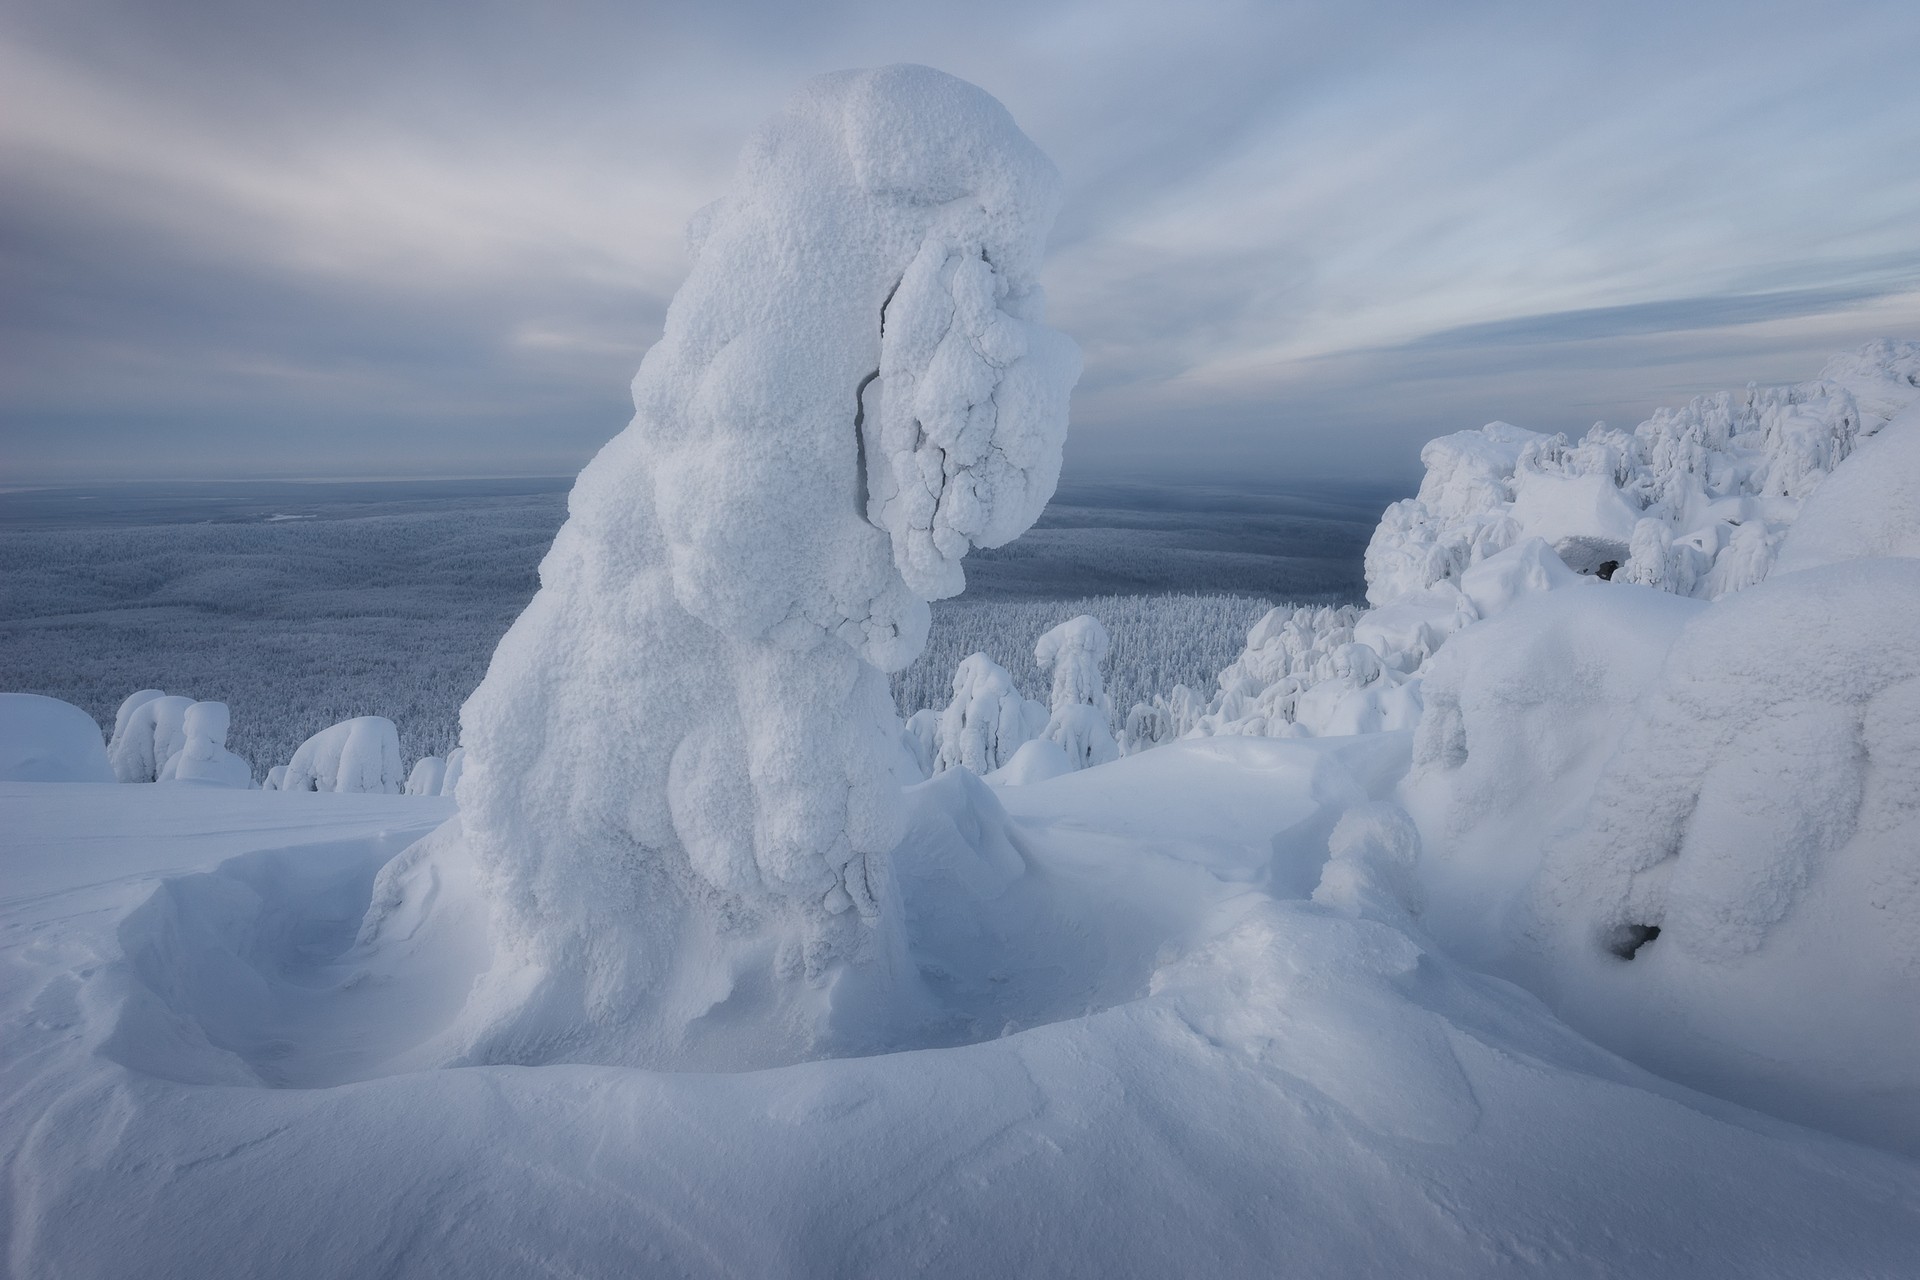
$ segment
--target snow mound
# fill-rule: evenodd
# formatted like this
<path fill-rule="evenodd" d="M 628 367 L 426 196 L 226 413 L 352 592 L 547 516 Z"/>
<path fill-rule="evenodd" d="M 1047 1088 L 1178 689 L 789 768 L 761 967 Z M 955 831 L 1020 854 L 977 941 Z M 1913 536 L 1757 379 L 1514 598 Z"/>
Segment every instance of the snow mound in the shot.
<path fill-rule="evenodd" d="M 1530 903 L 1531 942 L 1572 1020 L 1661 1070 L 1862 1136 L 1920 1144 L 1920 1022 L 1890 1013 L 1920 1005 L 1920 700 L 1909 644 L 1920 617 L 1920 561 L 1877 558 L 1779 576 L 1699 613 L 1673 645 L 1657 683 L 1642 700 L 1577 825 L 1550 839 Z"/>
<path fill-rule="evenodd" d="M 1540 849 L 1549 834 L 1578 821 L 1579 812 L 1681 628 L 1705 607 L 1702 603 L 1643 588 L 1617 584 L 1541 594 L 1453 638 L 1422 670 L 1423 711 L 1413 738 L 1412 768 L 1401 797 L 1422 831 L 1421 880 L 1427 902 L 1423 926 L 1457 956 L 1504 971 L 1519 938 L 1523 901 L 1540 867 Z"/>
<path fill-rule="evenodd" d="M 400 794 L 405 788 L 397 728 L 390 719 L 368 715 L 341 722 L 310 737 L 297 750 L 280 776 L 269 775 L 269 786 L 286 791 Z"/>
<path fill-rule="evenodd" d="M 34 694 L 0 693 L 0 781 L 71 782 L 111 782 L 116 780 L 97 724 L 81 709 L 59 700 Z"/>
<path fill-rule="evenodd" d="M 1810 497 L 1781 545 L 1776 573 L 1784 573 L 1827 566 L 1851 559 L 1887 556 L 1920 557 L 1920 401 L 1899 414 L 1849 458 Z"/>
<path fill-rule="evenodd" d="M 887 1016 L 850 970 L 884 971 L 896 945 L 886 860 L 906 828 L 899 785 L 916 777 L 882 671 L 904 667 L 925 644 L 929 599 L 960 591 L 965 551 L 1011 540 L 1037 516 L 1056 483 L 1077 352 L 1044 324 L 1036 270 L 1057 199 L 1058 176 L 997 103 L 978 89 L 925 67 L 899 66 L 819 77 L 747 143 L 730 194 L 696 215 L 688 235 L 696 260 L 634 382 L 635 420 L 583 470 L 541 574 L 542 589 L 508 633 L 463 714 L 462 840 L 496 894 L 497 961 L 467 1013 L 471 1059 L 751 1064 L 814 1055 L 862 1001 Z"/>

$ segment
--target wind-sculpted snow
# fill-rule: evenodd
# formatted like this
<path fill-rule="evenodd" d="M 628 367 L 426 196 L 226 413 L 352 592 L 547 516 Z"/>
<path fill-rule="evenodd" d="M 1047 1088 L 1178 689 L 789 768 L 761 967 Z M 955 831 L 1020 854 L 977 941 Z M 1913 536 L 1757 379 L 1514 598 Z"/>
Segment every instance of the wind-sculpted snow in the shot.
<path fill-rule="evenodd" d="M 1698 614 L 1668 654 L 1659 679 L 1642 699 L 1577 824 L 1550 839 L 1530 903 L 1530 945 L 1540 951 L 1545 981 L 1574 1019 L 1664 1070 L 1874 1139 L 1920 1144 L 1920 1024 L 1903 1013 L 1920 1005 L 1920 681 L 1912 662 L 1911 638 L 1920 623 L 1920 559 L 1859 559 L 1774 578 Z"/>
<path fill-rule="evenodd" d="M 1910 419 L 1899 417 L 1834 470 L 1788 535 L 1781 563 L 1764 581 L 1709 603 L 1619 582 L 1540 594 L 1454 638 L 1422 669 L 1425 704 L 1404 799 L 1421 824 L 1427 927 L 1456 954 L 1498 968 L 1541 993 L 1582 1030 L 1657 1071 L 1777 1113 L 1906 1150 L 1920 1149 L 1920 1028 L 1904 1013 L 1920 1002 L 1920 736 L 1920 689 L 1910 639 L 1920 626 L 1920 557 L 1895 512 L 1920 485 L 1920 457 L 1905 445 Z"/>
<path fill-rule="evenodd" d="M 914 778 L 884 674 L 911 661 L 927 637 L 929 599 L 958 592 L 965 551 L 1010 540 L 1038 515 L 1057 479 L 1068 395 L 1079 367 L 1071 342 L 1043 328 L 1036 270 L 1056 199 L 1057 175 L 996 102 L 977 89 L 927 68 L 893 67 L 816 79 L 747 143 L 731 192 L 696 216 L 688 236 L 696 261 L 634 383 L 635 420 L 582 471 L 532 602 L 508 632 L 462 716 L 459 847 L 474 857 L 494 891 L 498 959 L 464 1015 L 470 1058 L 548 1057 L 745 1066 L 823 1052 L 835 1015 L 858 1022 L 846 972 L 896 973 L 886 857 L 904 831 L 899 785 Z M 430 889 L 433 859 L 409 861 L 380 899 L 398 910 Z"/>

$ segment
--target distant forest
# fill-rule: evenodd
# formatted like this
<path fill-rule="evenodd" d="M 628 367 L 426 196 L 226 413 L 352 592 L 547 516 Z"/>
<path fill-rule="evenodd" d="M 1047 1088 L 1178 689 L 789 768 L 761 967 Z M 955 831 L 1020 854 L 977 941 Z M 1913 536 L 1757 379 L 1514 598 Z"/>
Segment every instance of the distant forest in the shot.
<path fill-rule="evenodd" d="M 564 481 L 393 484 L 137 486 L 0 495 L 0 689 L 47 694 L 78 704 L 109 727 L 120 699 L 144 686 L 231 705 L 230 746 L 262 774 L 318 729 L 354 715 L 384 715 L 399 725 L 405 757 L 446 753 L 458 737 L 458 708 L 480 679 L 496 642 L 536 589 L 538 563 L 564 515 Z M 970 556 L 966 594 L 937 604 L 927 653 L 893 680 L 903 713 L 944 703 L 954 665 L 978 649 L 1008 668 L 1030 696 L 1045 696 L 1031 646 L 1045 628 L 1080 611 L 1099 616 L 1115 640 L 1108 678 L 1117 712 L 1180 681 L 1207 692 L 1216 673 L 1238 653 L 1248 628 L 1271 604 L 1358 600 L 1361 552 L 1388 493 L 1337 489 L 1280 494 L 1108 485 L 1064 489 L 1033 531 L 1011 546 Z"/>

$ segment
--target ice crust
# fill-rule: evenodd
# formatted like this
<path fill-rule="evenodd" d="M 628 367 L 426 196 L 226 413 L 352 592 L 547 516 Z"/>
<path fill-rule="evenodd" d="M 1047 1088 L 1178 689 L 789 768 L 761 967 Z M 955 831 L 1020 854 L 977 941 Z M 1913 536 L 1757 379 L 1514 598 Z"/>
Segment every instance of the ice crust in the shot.
<path fill-rule="evenodd" d="M 883 673 L 906 665 L 925 643 L 929 601 L 961 590 L 964 553 L 1012 539 L 1036 518 L 1056 483 L 1078 351 L 1044 324 L 1036 270 L 1057 202 L 1058 175 L 991 97 L 927 67 L 894 66 L 817 78 L 747 142 L 730 193 L 695 216 L 687 237 L 696 260 L 633 384 L 635 420 L 581 472 L 533 601 L 507 634 L 462 715 L 461 841 L 493 888 L 497 961 L 469 1008 L 470 1058 L 523 1060 L 551 1055 L 657 1062 L 780 1060 L 817 1052 L 833 1010 L 861 1003 L 834 988 L 846 967 L 885 967 L 891 935 L 885 858 L 904 833 L 899 784 L 917 779 Z"/>

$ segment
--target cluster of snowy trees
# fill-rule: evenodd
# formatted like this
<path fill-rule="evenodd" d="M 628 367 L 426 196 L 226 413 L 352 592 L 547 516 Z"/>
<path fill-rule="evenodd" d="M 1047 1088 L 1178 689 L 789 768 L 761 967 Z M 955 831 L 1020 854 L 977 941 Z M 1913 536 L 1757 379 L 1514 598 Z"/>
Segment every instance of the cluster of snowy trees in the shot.
<path fill-rule="evenodd" d="M 1814 382 L 1699 397 L 1677 410 L 1663 409 L 1630 433 L 1597 426 L 1577 444 L 1499 423 L 1430 441 L 1421 455 L 1428 469 L 1417 496 L 1387 508 L 1365 557 L 1370 608 L 1274 609 L 1252 629 L 1240 657 L 1222 671 L 1209 698 L 1182 686 L 1133 706 L 1122 740 L 1129 751 L 1179 737 L 1235 734 L 1284 737 L 1412 728 L 1422 713 L 1421 675 L 1448 638 L 1529 596 L 1596 579 L 1636 584 L 1695 599 L 1719 599 L 1767 579 L 1788 533 L 1828 476 L 1920 393 L 1920 344 L 1882 340 L 1833 359 Z"/>
<path fill-rule="evenodd" d="M 251 767 L 226 747 L 231 715 L 225 702 L 196 700 L 149 687 L 126 697 L 117 711 L 111 735 L 102 752 L 98 726 L 80 707 L 38 695 L 6 694 L 0 728 L 0 780 L 113 781 L 124 783 L 186 783 L 244 789 L 256 786 Z M 460 772 L 460 753 L 456 751 L 450 766 L 432 755 L 417 762 L 411 778 L 403 772 L 397 729 L 389 719 L 367 716 L 345 720 L 309 737 L 294 751 L 289 763 L 271 768 L 261 786 L 268 790 L 434 795 L 451 794 Z"/>
<path fill-rule="evenodd" d="M 1008 671 L 982 652 L 962 660 L 952 677 L 952 699 L 943 710 L 920 709 L 907 719 L 904 741 L 926 777 L 958 767 L 1009 782 L 1029 782 L 1111 761 L 1120 755 L 1102 669 L 1111 645 L 1103 624 L 1090 615 L 1075 616 L 1046 631 L 1034 646 L 1034 661 L 1051 675 L 1051 697 L 1046 705 L 1021 695 Z"/>

